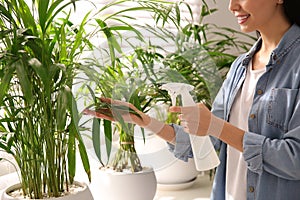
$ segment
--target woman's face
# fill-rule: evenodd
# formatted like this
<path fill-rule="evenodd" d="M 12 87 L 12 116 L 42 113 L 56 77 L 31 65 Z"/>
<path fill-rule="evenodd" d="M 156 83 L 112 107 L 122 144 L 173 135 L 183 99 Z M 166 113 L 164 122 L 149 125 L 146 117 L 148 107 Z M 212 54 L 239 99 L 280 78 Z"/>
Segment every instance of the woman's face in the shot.
<path fill-rule="evenodd" d="M 261 32 L 274 27 L 279 18 L 277 17 L 283 17 L 283 10 L 282 6 L 283 0 L 230 0 L 229 6 L 229 10 L 233 13 L 236 18 L 237 16 L 237 21 L 241 28 L 241 31 L 246 32 L 259 31 Z"/>

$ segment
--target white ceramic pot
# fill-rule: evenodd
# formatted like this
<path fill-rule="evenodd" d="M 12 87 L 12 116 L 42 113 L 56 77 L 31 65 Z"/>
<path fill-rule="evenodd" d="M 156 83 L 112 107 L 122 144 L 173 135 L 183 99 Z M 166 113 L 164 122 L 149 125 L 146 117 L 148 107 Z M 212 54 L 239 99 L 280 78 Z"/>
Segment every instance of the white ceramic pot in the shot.
<path fill-rule="evenodd" d="M 144 170 L 140 172 L 135 173 L 129 172 L 116 172 L 110 169 L 100 169 L 97 177 L 97 185 L 99 189 L 98 193 L 99 195 L 99 199 L 108 200 L 153 200 L 156 193 L 157 185 L 155 174 L 152 168 L 144 168 Z"/>
<path fill-rule="evenodd" d="M 180 184 L 189 182 L 195 180 L 195 179 L 199 173 L 195 166 L 194 159 L 188 159 L 188 162 L 183 161 L 175 157 L 169 150 L 167 145 L 165 141 L 155 135 L 147 136 L 145 144 L 142 140 L 136 140 L 136 148 L 143 166 L 151 166 L 154 168 L 157 180 L 157 183 L 162 184 Z"/>
<path fill-rule="evenodd" d="M 94 200 L 94 199 L 91 192 L 89 188 L 85 183 L 75 182 L 75 185 L 83 187 L 81 188 L 83 189 L 73 194 L 70 194 L 62 197 L 54 198 L 49 198 L 46 200 Z M 24 199 L 25 200 L 24 198 L 16 198 L 8 195 L 9 192 L 21 188 L 21 184 L 19 183 L 17 184 L 16 184 L 6 188 L 2 195 L 1 200 L 20 200 Z"/>

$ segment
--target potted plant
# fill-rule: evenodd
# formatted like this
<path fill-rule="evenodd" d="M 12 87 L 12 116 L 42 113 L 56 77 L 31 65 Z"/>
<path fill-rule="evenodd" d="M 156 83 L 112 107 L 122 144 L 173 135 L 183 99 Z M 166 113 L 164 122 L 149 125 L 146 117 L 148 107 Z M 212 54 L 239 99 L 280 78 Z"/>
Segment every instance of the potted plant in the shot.
<path fill-rule="evenodd" d="M 52 198 L 65 196 L 77 186 L 83 186 L 83 191 L 87 196 L 79 196 L 79 199 L 93 199 L 87 185 L 82 183 L 77 184 L 74 180 L 76 169 L 76 153 L 78 149 L 87 177 L 91 179 L 89 160 L 87 154 L 79 128 L 79 115 L 72 89 L 74 79 L 80 68 L 78 57 L 88 44 L 84 28 L 87 18 L 84 18 L 79 26 L 75 26 L 69 19 L 77 0 L 67 1 L 60 0 L 50 1 L 1 0 L 0 9 L 0 24 L 1 28 L 0 41 L 1 54 L 0 59 L 0 105 L 1 109 L 0 126 L 0 149 L 12 155 L 17 163 L 20 175 L 20 196 L 33 199 Z"/>
<path fill-rule="evenodd" d="M 143 112 L 147 112 L 157 100 L 151 95 L 160 90 L 158 84 L 150 84 L 147 75 L 143 71 L 141 60 L 136 57 L 137 55 L 136 51 L 139 43 L 146 46 L 149 45 L 143 34 L 146 29 L 140 24 L 137 25 L 133 23 L 128 24 L 124 27 L 120 24 L 109 26 L 106 21 L 98 20 L 99 26 L 105 29 L 104 34 L 108 40 L 108 45 L 109 49 L 104 51 L 109 53 L 105 57 L 109 57 L 108 62 L 98 58 L 90 61 L 90 68 L 95 70 L 95 73 L 89 74 L 87 80 L 85 80 L 83 87 L 87 86 L 91 95 L 90 104 L 84 113 L 94 115 L 98 112 L 104 112 L 109 115 L 114 115 L 118 122 L 114 123 L 96 118 L 92 118 L 92 137 L 95 154 L 102 166 L 99 172 L 106 171 L 100 174 L 106 178 L 100 178 L 101 185 L 99 189 L 104 197 L 108 199 L 153 199 L 156 189 L 156 179 L 152 168 L 142 165 L 135 148 L 135 144 L 134 125 L 125 123 L 119 115 L 123 112 L 134 112 L 126 107 L 117 107 L 101 101 L 97 96 L 103 96 L 130 102 Z M 130 8 L 126 11 L 137 10 L 142 8 L 155 14 L 156 21 L 162 20 L 163 24 L 168 20 L 173 21 L 173 14 L 178 8 L 179 4 L 174 4 L 169 2 L 157 1 L 140 1 L 141 7 Z M 132 51 L 123 52 L 118 39 L 119 35 L 121 41 L 128 41 L 127 34 L 131 37 L 133 36 L 127 32 L 133 32 L 138 41 L 129 42 Z M 118 146 L 114 153 L 113 135 L 114 130 L 118 135 Z M 116 190 L 117 185 L 122 187 L 118 189 L 120 196 L 111 190 Z M 123 177 L 130 175 L 129 180 L 123 181 Z M 137 182 L 139 176 L 142 176 L 142 182 Z M 92 86 L 87 85 L 89 80 L 92 81 Z M 145 138 L 145 133 L 142 129 L 142 137 Z M 126 15 L 121 10 L 118 14 Z M 117 178 L 121 178 L 115 182 L 111 182 Z M 134 180 L 133 186 L 130 180 Z M 103 157 L 108 157 L 107 161 Z M 133 20 L 132 14 L 130 19 Z M 105 184 L 111 183 L 110 186 Z M 147 176 L 148 180 L 144 180 Z"/>
<path fill-rule="evenodd" d="M 89 112 L 87 114 L 92 110 L 98 113 L 103 113 L 114 116 L 117 120 L 114 124 L 109 121 L 93 118 L 92 138 L 95 152 L 101 164 L 99 171 L 100 176 L 99 187 L 102 197 L 112 200 L 116 200 L 121 198 L 125 200 L 129 199 L 133 200 L 144 199 L 153 199 L 156 192 L 156 179 L 154 171 L 151 166 L 143 166 L 135 149 L 135 125 L 126 123 L 120 115 L 125 112 L 132 112 L 139 118 L 139 114 L 131 110 L 124 106 L 116 106 L 100 100 L 95 96 L 93 96 L 94 101 L 89 108 Z M 111 82 L 107 79 L 98 81 L 100 85 L 104 84 L 108 90 L 110 84 L 112 87 L 110 92 L 105 96 L 128 101 L 132 103 L 140 109 L 145 111 L 148 107 L 146 104 L 150 103 L 151 100 L 147 99 L 146 96 L 141 94 L 148 87 L 142 83 L 139 79 L 132 76 L 121 73 L 114 73 L 108 65 L 107 70 L 114 74 Z M 113 140 L 114 134 L 118 134 L 118 144 L 114 144 Z M 100 148 L 104 146 L 100 138 L 105 138 L 105 150 Z M 107 153 L 108 160 L 103 159 L 103 153 Z M 119 191 L 117 195 L 112 191 L 116 189 Z M 100 93 L 96 89 L 96 93 Z M 100 136 L 104 133 L 104 137 Z"/>

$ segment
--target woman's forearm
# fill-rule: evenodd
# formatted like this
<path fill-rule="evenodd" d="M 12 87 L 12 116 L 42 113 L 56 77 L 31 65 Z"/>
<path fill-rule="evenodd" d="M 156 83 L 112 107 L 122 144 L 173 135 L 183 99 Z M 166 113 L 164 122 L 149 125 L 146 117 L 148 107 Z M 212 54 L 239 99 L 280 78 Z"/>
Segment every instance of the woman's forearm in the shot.
<path fill-rule="evenodd" d="M 207 133 L 217 138 L 218 138 L 224 142 L 242 152 L 243 152 L 243 139 L 245 131 L 240 129 L 221 119 L 212 115 Z M 142 118 L 144 119 L 140 123 L 136 125 L 138 125 L 146 129 L 151 131 L 163 139 L 170 143 L 175 144 L 176 139 L 175 134 L 174 128 L 171 126 L 149 116 L 145 114 L 143 114 Z"/>
<path fill-rule="evenodd" d="M 222 119 L 216 117 L 212 115 L 213 116 L 211 122 L 210 121 L 210 126 L 208 132 L 211 135 L 218 138 L 222 141 L 233 147 L 242 152 L 243 152 L 243 139 L 245 131 L 234 126 L 227 122 Z"/>
<path fill-rule="evenodd" d="M 173 127 L 163 122 L 159 121 L 156 119 L 152 118 L 149 116 L 145 114 L 143 116 L 143 122 L 137 125 L 141 126 L 141 127 L 151 131 L 154 133 L 158 136 L 170 143 L 174 144 L 175 142 L 175 133 Z"/>
<path fill-rule="evenodd" d="M 242 152 L 243 152 L 243 141 L 244 133 L 246 133 L 242 130 L 230 125 L 230 124 L 226 122 L 226 124 L 225 124 L 222 132 L 219 138 L 224 142 Z"/>

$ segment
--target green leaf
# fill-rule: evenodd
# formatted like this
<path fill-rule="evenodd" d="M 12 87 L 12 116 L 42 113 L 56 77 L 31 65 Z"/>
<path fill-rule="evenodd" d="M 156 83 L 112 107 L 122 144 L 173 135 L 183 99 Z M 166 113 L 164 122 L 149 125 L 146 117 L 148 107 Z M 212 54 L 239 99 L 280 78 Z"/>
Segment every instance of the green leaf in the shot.
<path fill-rule="evenodd" d="M 111 121 L 105 120 L 103 122 L 105 139 L 105 143 L 106 147 L 107 157 L 110 158 L 110 156 L 112 148 L 112 125 Z"/>
<path fill-rule="evenodd" d="M 1 16 L 6 18 L 6 20 L 10 22 L 12 24 L 13 24 L 14 27 L 17 27 L 17 24 L 13 18 L 10 11 L 8 11 L 1 3 L 0 6 L 0 10 Z M 11 3 L 10 6 L 12 6 Z"/>
<path fill-rule="evenodd" d="M 101 120 L 97 118 L 93 118 L 92 133 L 92 139 L 94 151 L 98 159 L 102 165 L 104 165 L 102 161 L 101 152 L 101 145 L 100 128 L 100 124 Z"/>
<path fill-rule="evenodd" d="M 6 152 L 8 148 L 7 147 L 7 146 L 0 142 L 0 149 L 2 149 Z"/>
<path fill-rule="evenodd" d="M 68 168 L 70 180 L 72 183 L 74 180 L 75 175 L 76 173 L 76 151 L 75 138 L 75 134 L 76 130 L 75 127 L 73 123 L 72 122 L 69 126 L 69 132 L 68 149 Z"/>
<path fill-rule="evenodd" d="M 1 123 L 0 126 L 0 132 L 7 132 L 7 131 L 4 125 Z"/>
<path fill-rule="evenodd" d="M 49 4 L 49 0 L 42 0 L 38 1 L 38 6 L 39 22 L 40 27 L 41 25 L 42 32 L 46 32 L 45 31 L 46 22 L 49 17 L 48 8 Z"/>
<path fill-rule="evenodd" d="M 75 98 L 73 96 L 71 91 L 70 90 L 66 90 L 68 95 L 69 103 L 68 105 L 70 110 L 71 110 L 72 122 L 71 121 L 72 126 L 72 130 L 74 135 L 78 142 L 78 147 L 80 155 L 84 169 L 90 181 L 91 181 L 91 177 L 90 166 L 88 157 L 84 143 L 82 137 L 81 137 L 78 124 L 79 124 L 79 117 L 77 105 Z"/>
<path fill-rule="evenodd" d="M 65 30 L 65 24 L 62 24 L 60 30 L 60 34 L 58 34 L 58 36 L 60 40 L 61 45 L 60 52 L 60 59 L 67 59 L 68 56 L 67 51 L 66 33 Z"/>
<path fill-rule="evenodd" d="M 80 0 L 72 0 L 60 6 L 60 4 L 64 2 L 66 0 L 57 0 L 53 2 L 50 6 L 48 10 L 47 25 L 46 23 L 45 30 L 46 30 L 50 27 L 51 23 L 53 23 L 55 17 L 63 11 L 63 9 L 64 9 L 71 4 L 75 5 L 75 2 Z M 43 0 L 40 1 L 43 2 Z"/>
<path fill-rule="evenodd" d="M 67 102 L 71 99 L 68 99 L 68 91 L 64 88 L 60 90 L 57 97 L 57 107 L 56 112 L 57 128 L 59 131 L 63 131 L 65 129 L 67 118 L 68 104 Z"/>
<path fill-rule="evenodd" d="M 43 86 L 48 86 L 50 84 L 50 80 L 51 76 L 49 76 L 49 71 L 48 73 L 47 68 L 43 67 L 41 62 L 37 59 L 35 58 L 33 58 L 29 60 L 29 66 L 31 66 L 34 70 L 43 83 L 45 85 Z"/>
<path fill-rule="evenodd" d="M 13 76 L 13 72 L 15 71 L 15 66 L 13 65 L 9 66 L 8 64 L 8 69 L 4 70 L 4 74 L 2 80 L 1 78 L 0 89 L 0 103 L 1 107 L 3 105 L 3 101 L 6 94 L 9 88 L 10 83 Z"/>
<path fill-rule="evenodd" d="M 83 34 L 85 30 L 85 27 L 84 26 L 87 20 L 88 20 L 88 17 L 90 13 L 89 11 L 84 17 L 84 18 L 81 22 L 80 26 L 77 33 L 76 32 L 75 42 L 74 40 L 73 44 L 70 55 L 69 55 L 73 60 L 73 58 L 75 55 L 76 50 L 78 50 L 78 49 L 82 43 L 83 41 Z"/>
<path fill-rule="evenodd" d="M 112 33 L 111 30 L 105 22 L 106 21 L 104 21 L 100 19 L 96 19 L 96 21 L 101 28 L 101 30 L 105 35 L 106 36 L 109 48 L 110 55 L 111 59 L 112 66 L 115 66 L 115 59 L 116 61 L 115 50 L 116 50 L 121 53 L 122 51 L 120 46 L 116 39 Z"/>
<path fill-rule="evenodd" d="M 21 59 L 12 64 L 12 66 L 16 68 L 17 76 L 19 80 L 21 88 L 25 98 L 29 104 L 31 104 L 33 99 L 32 88 L 32 82 L 29 80 L 28 67 Z"/>
<path fill-rule="evenodd" d="M 13 5 L 16 7 L 13 9 L 17 10 L 17 14 L 20 21 L 24 26 L 23 28 L 30 29 L 33 31 L 34 35 L 37 34 L 37 30 L 36 23 L 31 11 L 28 6 L 28 4 L 23 0 L 18 0 L 19 5 L 17 4 Z M 23 9 L 20 9 L 21 8 Z"/>
<path fill-rule="evenodd" d="M 77 137 L 79 151 L 81 158 L 84 169 L 89 179 L 90 182 L 91 180 L 91 176 L 90 167 L 87 151 L 81 136 L 79 133 L 79 132 L 76 131 L 76 139 Z"/>

